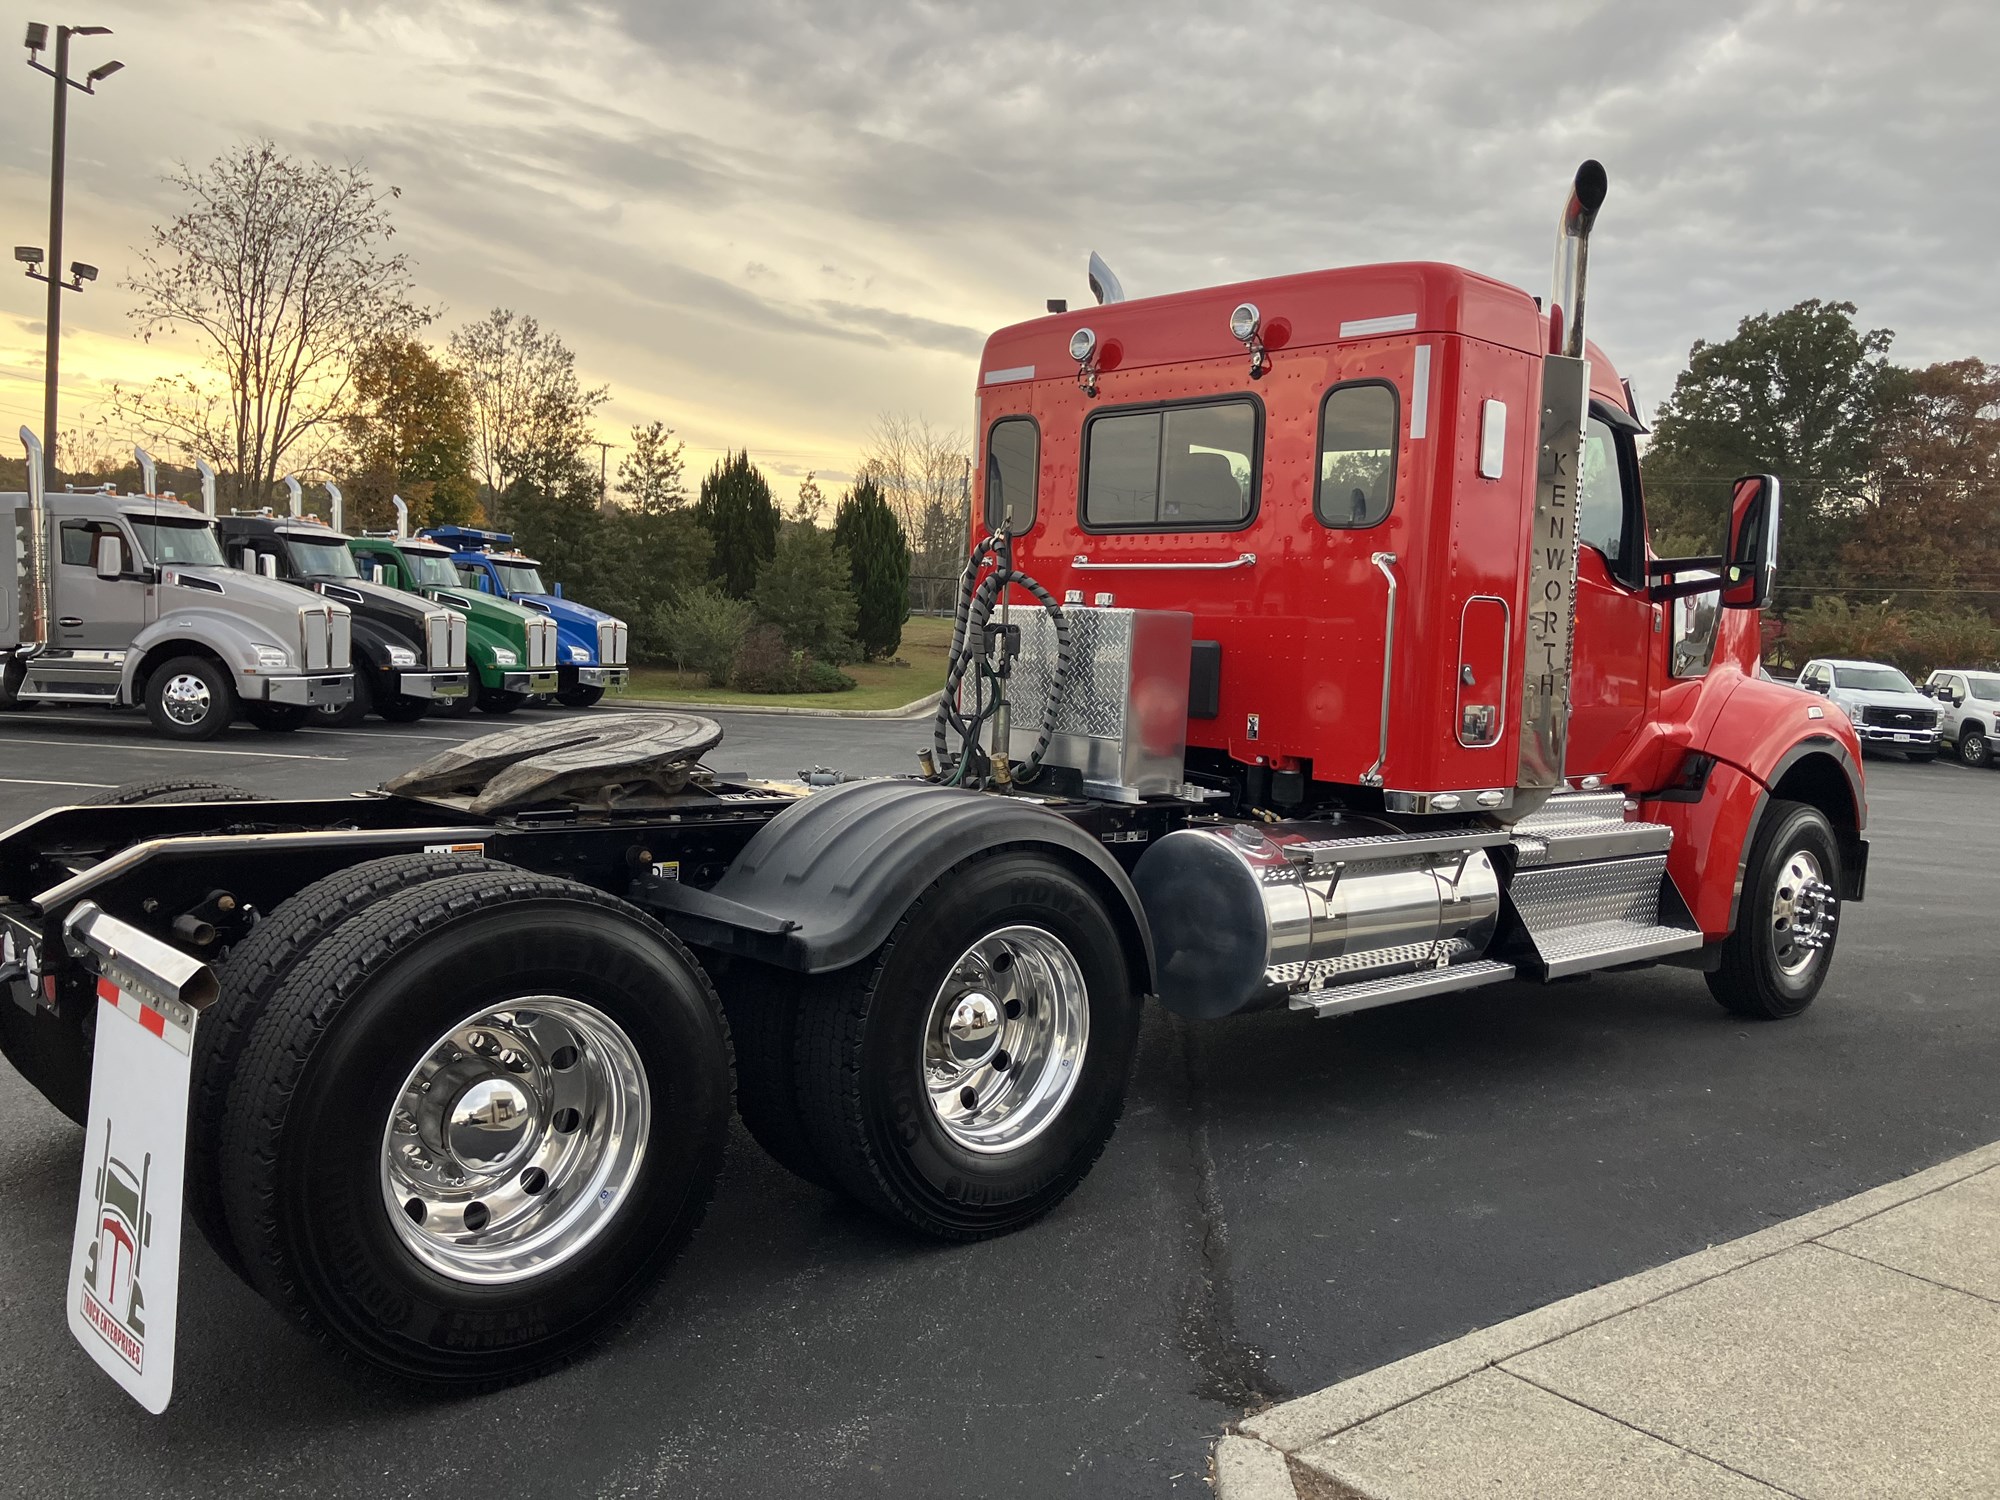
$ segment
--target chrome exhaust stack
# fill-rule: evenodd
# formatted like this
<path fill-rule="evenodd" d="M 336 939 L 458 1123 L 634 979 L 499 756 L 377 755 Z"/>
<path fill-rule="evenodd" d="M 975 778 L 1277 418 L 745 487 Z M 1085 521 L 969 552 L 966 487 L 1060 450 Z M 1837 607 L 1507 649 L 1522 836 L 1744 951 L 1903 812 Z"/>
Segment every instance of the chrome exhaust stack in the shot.
<path fill-rule="evenodd" d="M 31 657 L 48 647 L 54 615 L 53 599 L 54 583 L 48 552 L 49 535 L 42 442 L 31 429 L 23 425 L 18 432 L 26 454 L 27 511 L 24 537 L 17 563 L 17 582 L 19 615 L 17 644 L 13 654 L 18 660 Z"/>
<path fill-rule="evenodd" d="M 1578 169 L 1561 215 L 1548 317 L 1548 352 L 1543 360 L 1536 493 L 1529 543 L 1529 570 L 1525 606 L 1526 646 L 1522 656 L 1521 736 L 1513 805 L 1502 816 L 1511 822 L 1532 814 L 1563 784 L 1570 699 L 1581 460 L 1590 385 L 1584 314 L 1589 237 L 1609 186 L 1603 166 L 1592 159 Z"/>
<path fill-rule="evenodd" d="M 219 982 L 211 966 L 107 913 L 90 900 L 80 901 L 63 922 L 64 933 L 73 952 L 91 957 L 101 978 L 191 1030 L 195 1015 L 214 1003 L 219 994 Z"/>

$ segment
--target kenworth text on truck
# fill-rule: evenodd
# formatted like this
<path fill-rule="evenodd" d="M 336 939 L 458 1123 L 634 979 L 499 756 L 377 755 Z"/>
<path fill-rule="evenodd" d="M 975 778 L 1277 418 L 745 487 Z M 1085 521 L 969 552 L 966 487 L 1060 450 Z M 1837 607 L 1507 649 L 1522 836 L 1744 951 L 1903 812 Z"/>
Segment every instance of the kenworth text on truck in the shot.
<path fill-rule="evenodd" d="M 38 703 L 143 706 L 158 732 L 178 739 L 206 739 L 220 733 L 240 714 L 264 729 L 293 729 L 312 709 L 346 704 L 352 692 L 349 607 L 287 584 L 234 572 L 226 564 L 213 520 L 167 495 L 120 495 L 108 490 L 42 495 L 38 439 L 26 429 L 31 493 L 0 495 L 0 499 L 0 709 Z M 204 472 L 204 490 L 212 497 L 213 475 Z"/>
<path fill-rule="evenodd" d="M 423 538 L 454 549 L 452 560 L 465 584 L 551 616 L 559 627 L 557 701 L 569 707 L 589 707 L 599 702 L 608 688 L 622 688 L 628 679 L 628 628 L 625 621 L 565 598 L 559 582 L 552 589 L 543 582 L 539 562 L 514 550 L 512 535 L 454 526 L 429 528 L 420 533 Z"/>
<path fill-rule="evenodd" d="M 348 540 L 362 575 L 383 586 L 413 592 L 454 611 L 466 620 L 469 694 L 454 705 L 452 712 L 468 712 L 474 707 L 493 715 L 510 714 L 536 696 L 553 694 L 557 688 L 558 626 L 546 615 L 468 587 L 451 563 L 451 551 L 437 544 L 402 536 L 362 535 Z"/>
<path fill-rule="evenodd" d="M 364 1360 L 431 1382 L 489 1382 L 541 1371 L 604 1332 L 688 1239 L 718 1176 L 729 1100 L 778 1162 L 915 1232 L 960 1241 L 1021 1229 L 1087 1174 L 1119 1118 L 1146 999 L 1198 1018 L 1272 1006 L 1324 1018 L 1413 997 L 1666 960 L 1703 972 L 1716 1001 L 1742 1018 L 1797 1016 L 1827 980 L 1843 904 L 1862 895 L 1864 803 L 1857 740 L 1839 709 L 1751 675 L 1775 559 L 1776 481 L 1741 481 L 1716 555 L 1662 560 L 1648 551 L 1629 396 L 1583 336 L 1585 245 L 1606 184 L 1587 163 L 1566 202 L 1552 302 L 1445 265 L 1367 266 L 1101 306 L 996 333 L 980 365 L 980 526 L 962 582 L 948 682 L 918 776 L 805 789 L 708 771 L 716 725 L 667 713 L 551 723 L 460 745 L 363 798 L 221 803 L 182 787 L 166 803 L 53 810 L 0 838 L 0 904 L 15 966 L 0 1039 L 42 1091 L 87 1123 L 86 1161 L 151 1152 L 156 1220 L 146 1275 L 176 1267 L 177 1198 L 223 1258 L 290 1318 Z M 155 1410 L 175 1323 L 147 1285 L 149 1376 L 134 1375 L 119 1335 L 72 1311 L 81 1344 Z M 84 1184 L 72 1302 L 101 1203 Z M 127 1105 L 147 1087 L 185 1107 Z"/>
<path fill-rule="evenodd" d="M 322 722 L 335 725 L 362 721 L 371 711 L 392 722 L 408 723 L 424 716 L 434 704 L 449 705 L 467 697 L 466 617 L 411 593 L 363 580 L 347 539 L 337 528 L 310 517 L 278 517 L 265 513 L 227 515 L 218 522 L 225 554 L 232 567 L 304 586 L 347 606 L 353 617 L 354 692 L 348 704 L 320 709 Z"/>

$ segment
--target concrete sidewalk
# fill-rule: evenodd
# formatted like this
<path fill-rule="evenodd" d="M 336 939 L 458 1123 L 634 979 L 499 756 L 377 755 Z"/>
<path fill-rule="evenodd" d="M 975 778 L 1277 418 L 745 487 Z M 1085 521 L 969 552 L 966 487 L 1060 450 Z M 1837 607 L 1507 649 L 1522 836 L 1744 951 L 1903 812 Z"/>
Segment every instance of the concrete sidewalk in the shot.
<path fill-rule="evenodd" d="M 1216 1483 L 1221 1500 L 1684 1500 L 1738 1500 L 2000 1496 L 2000 1142 L 1891 1185 L 1495 1326 L 1247 1418 L 1216 1449 Z"/>

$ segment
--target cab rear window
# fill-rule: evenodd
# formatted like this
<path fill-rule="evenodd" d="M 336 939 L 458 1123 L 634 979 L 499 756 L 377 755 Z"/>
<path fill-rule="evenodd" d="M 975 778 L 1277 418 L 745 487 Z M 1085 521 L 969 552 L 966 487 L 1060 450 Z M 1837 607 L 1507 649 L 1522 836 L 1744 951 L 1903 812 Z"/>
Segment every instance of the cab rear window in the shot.
<path fill-rule="evenodd" d="M 1243 526 L 1255 511 L 1259 471 L 1261 409 L 1253 399 L 1111 411 L 1094 415 L 1086 425 L 1082 521 L 1088 529 L 1171 531 L 1227 529 Z"/>

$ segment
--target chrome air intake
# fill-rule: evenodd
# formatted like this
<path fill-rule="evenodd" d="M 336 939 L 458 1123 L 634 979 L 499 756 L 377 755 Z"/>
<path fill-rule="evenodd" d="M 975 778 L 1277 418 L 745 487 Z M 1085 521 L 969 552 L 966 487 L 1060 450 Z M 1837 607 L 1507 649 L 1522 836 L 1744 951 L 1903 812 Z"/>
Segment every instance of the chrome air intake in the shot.
<path fill-rule="evenodd" d="M 1205 1019 L 1285 1002 L 1292 981 L 1334 974 L 1354 979 L 1434 967 L 1478 956 L 1492 939 L 1499 908 L 1498 878 L 1484 846 L 1504 840 L 1504 833 L 1468 828 L 1455 846 L 1450 835 L 1409 835 L 1381 820 L 1351 816 L 1336 823 L 1237 824 L 1172 832 L 1148 849 L 1133 876 L 1155 940 L 1157 994 L 1168 1010 Z"/>

